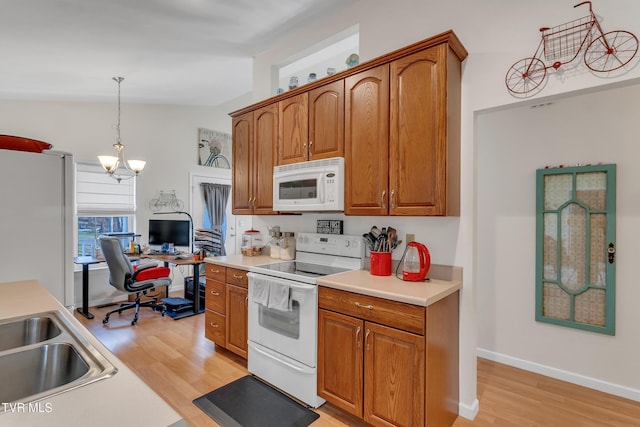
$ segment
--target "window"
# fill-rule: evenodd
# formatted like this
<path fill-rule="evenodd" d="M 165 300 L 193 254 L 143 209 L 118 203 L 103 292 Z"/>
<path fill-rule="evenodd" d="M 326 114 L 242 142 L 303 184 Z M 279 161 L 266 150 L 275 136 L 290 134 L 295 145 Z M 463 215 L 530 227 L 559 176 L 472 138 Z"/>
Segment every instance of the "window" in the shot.
<path fill-rule="evenodd" d="M 615 184 L 616 165 L 598 165 L 566 168 L 542 169 L 537 171 L 537 243 L 536 320 L 611 335 L 615 334 Z"/>
<path fill-rule="evenodd" d="M 108 233 L 133 231 L 135 227 L 135 214 L 136 210 L 135 199 L 135 178 L 118 182 L 107 175 L 99 164 L 76 163 L 76 203 L 78 239 L 76 251 L 78 256 L 88 256 L 95 255 L 99 236 Z M 123 246 L 128 244 L 129 238 L 123 238 Z"/>

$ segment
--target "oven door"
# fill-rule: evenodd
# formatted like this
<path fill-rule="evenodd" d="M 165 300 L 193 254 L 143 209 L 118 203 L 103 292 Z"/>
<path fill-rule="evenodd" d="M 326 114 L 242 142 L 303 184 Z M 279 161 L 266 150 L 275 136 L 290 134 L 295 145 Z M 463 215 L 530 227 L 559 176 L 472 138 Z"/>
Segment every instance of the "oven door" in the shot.
<path fill-rule="evenodd" d="M 254 273 L 248 273 L 249 300 L 248 315 L 248 340 L 298 361 L 312 368 L 316 368 L 317 326 L 317 286 L 295 281 Z M 257 281 L 263 285 L 289 286 L 290 310 L 283 310 L 275 308 L 269 308 L 268 304 L 264 304 L 264 295 L 257 295 Z"/>

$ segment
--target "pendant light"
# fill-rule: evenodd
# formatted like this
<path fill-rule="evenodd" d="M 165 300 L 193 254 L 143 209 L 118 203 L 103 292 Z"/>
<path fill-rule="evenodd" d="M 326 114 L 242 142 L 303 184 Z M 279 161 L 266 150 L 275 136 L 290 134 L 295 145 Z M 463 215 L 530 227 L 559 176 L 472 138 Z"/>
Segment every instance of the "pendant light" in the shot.
<path fill-rule="evenodd" d="M 118 181 L 130 179 L 137 175 L 144 169 L 146 162 L 142 160 L 133 160 L 125 161 L 124 152 L 125 147 L 121 142 L 120 128 L 121 106 L 121 98 L 120 94 L 121 82 L 125 79 L 122 77 L 112 77 L 118 84 L 118 113 L 116 130 L 117 134 L 116 143 L 112 145 L 116 151 L 116 156 L 108 156 L 104 155 L 98 156 L 99 161 L 103 168 L 110 176 Z"/>

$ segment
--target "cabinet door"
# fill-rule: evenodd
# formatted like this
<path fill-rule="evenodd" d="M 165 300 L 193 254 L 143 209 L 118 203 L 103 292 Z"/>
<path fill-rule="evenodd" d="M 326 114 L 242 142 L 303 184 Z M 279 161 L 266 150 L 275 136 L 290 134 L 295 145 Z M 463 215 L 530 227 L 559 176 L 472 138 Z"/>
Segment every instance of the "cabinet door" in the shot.
<path fill-rule="evenodd" d="M 354 215 L 386 215 L 388 211 L 387 204 L 388 200 L 389 134 L 389 84 L 388 65 L 385 64 L 349 77 L 345 81 L 345 214 Z"/>
<path fill-rule="evenodd" d="M 447 45 L 442 45 L 393 61 L 390 65 L 390 165 L 389 178 L 390 204 L 389 211 L 390 215 L 446 215 L 447 167 L 447 158 L 446 63 L 446 58 L 441 54 L 446 53 Z"/>
<path fill-rule="evenodd" d="M 425 368 L 424 337 L 373 323 L 365 322 L 364 343 L 364 365 L 365 369 L 364 380 L 364 420 L 376 426 L 424 426 Z"/>
<path fill-rule="evenodd" d="M 252 197 L 252 156 L 251 152 L 253 145 L 252 141 L 253 137 L 253 111 L 239 116 L 232 118 L 232 155 L 233 159 L 232 184 L 232 212 L 235 214 L 252 214 L 252 209 L 251 201 Z"/>
<path fill-rule="evenodd" d="M 276 155 L 278 124 L 278 114 L 277 103 L 264 107 L 253 112 L 254 120 L 254 137 L 253 142 L 254 146 L 253 151 L 254 178 L 252 192 L 253 201 L 252 206 L 255 214 L 264 214 L 273 213 L 273 170 L 276 160 Z"/>
<path fill-rule="evenodd" d="M 309 160 L 315 160 L 334 157 L 344 157 L 344 81 L 340 80 L 320 87 L 312 90 L 309 93 Z"/>
<path fill-rule="evenodd" d="M 277 165 L 281 165 L 305 161 L 308 160 L 308 93 L 303 93 L 279 102 L 279 130 L 278 135 L 279 137 Z"/>
<path fill-rule="evenodd" d="M 247 317 L 247 298 L 248 294 L 247 289 L 231 285 L 227 285 L 226 294 L 226 348 L 231 351 L 247 359 L 247 340 L 248 336 L 247 327 L 248 322 Z"/>
<path fill-rule="evenodd" d="M 363 416 L 363 397 L 362 393 L 363 381 L 363 359 L 362 342 L 364 321 L 330 311 L 320 309 L 318 327 L 318 395 L 343 410 L 359 417 Z"/>

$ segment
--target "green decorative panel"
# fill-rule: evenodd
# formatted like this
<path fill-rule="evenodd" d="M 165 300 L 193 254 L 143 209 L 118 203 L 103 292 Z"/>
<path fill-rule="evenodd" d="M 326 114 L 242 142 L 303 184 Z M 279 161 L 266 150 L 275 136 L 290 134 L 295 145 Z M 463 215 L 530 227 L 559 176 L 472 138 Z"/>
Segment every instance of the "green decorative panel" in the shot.
<path fill-rule="evenodd" d="M 537 171 L 537 204 L 536 297 L 536 321 L 544 322 L 613 335 L 615 334 L 615 201 L 616 165 L 597 165 L 566 168 L 542 169 Z"/>

